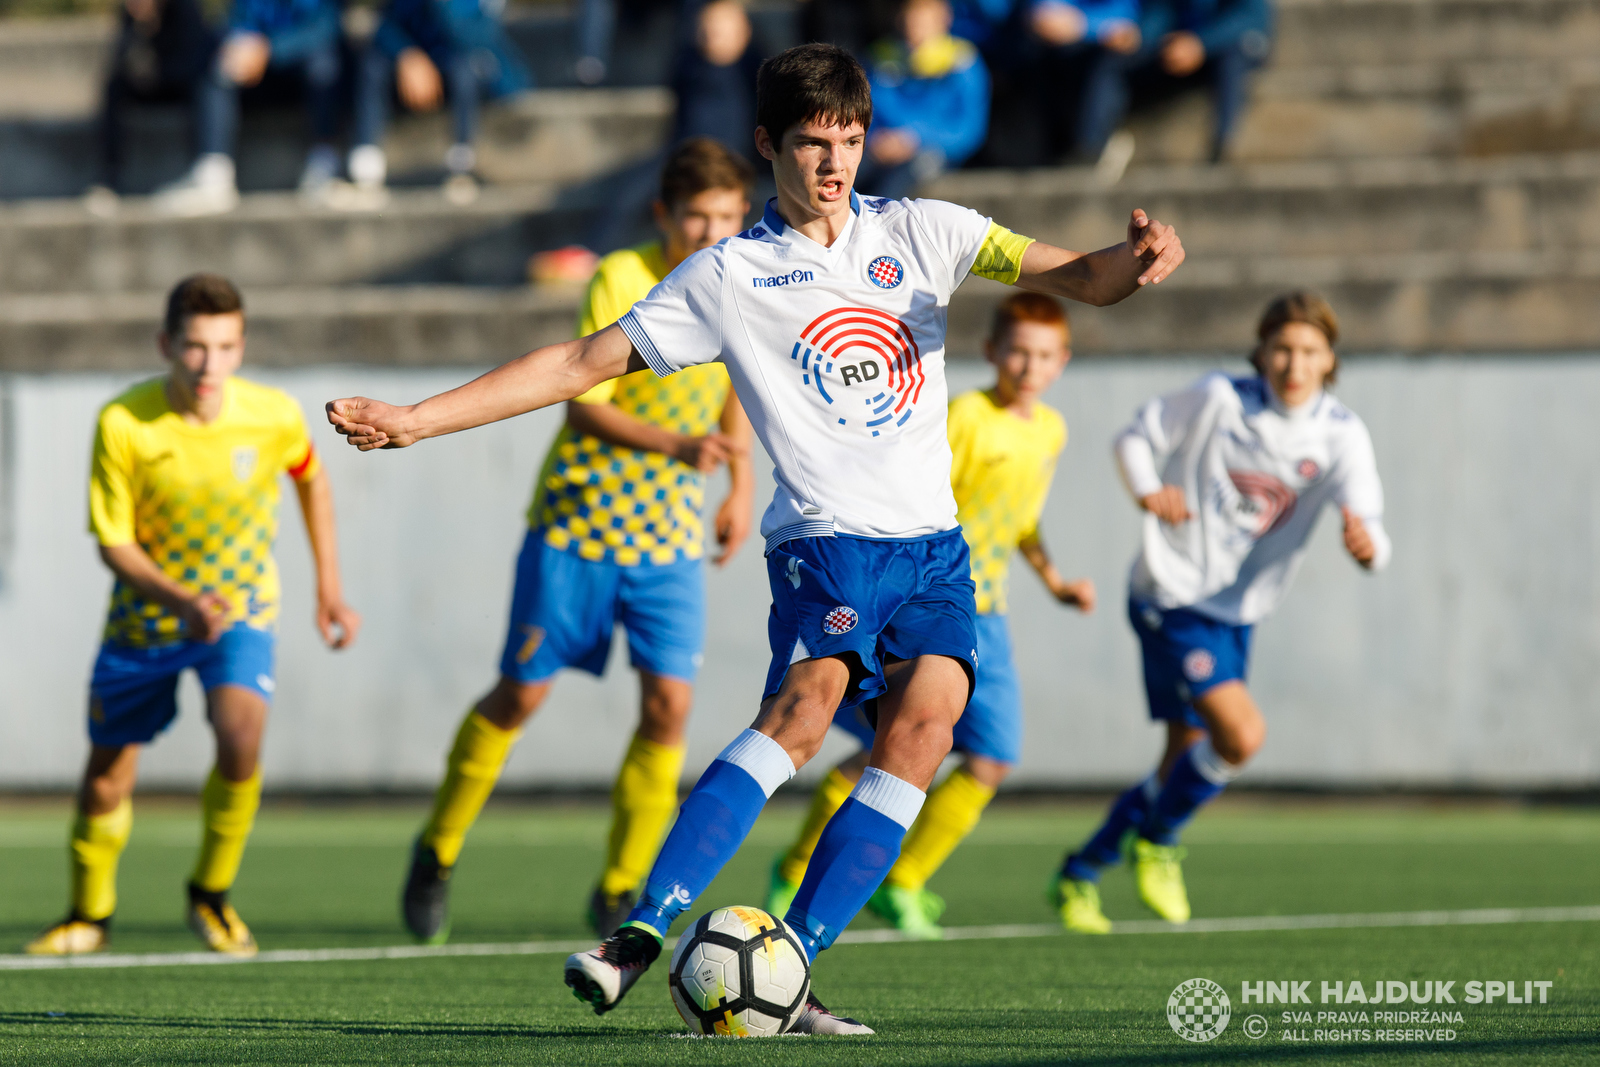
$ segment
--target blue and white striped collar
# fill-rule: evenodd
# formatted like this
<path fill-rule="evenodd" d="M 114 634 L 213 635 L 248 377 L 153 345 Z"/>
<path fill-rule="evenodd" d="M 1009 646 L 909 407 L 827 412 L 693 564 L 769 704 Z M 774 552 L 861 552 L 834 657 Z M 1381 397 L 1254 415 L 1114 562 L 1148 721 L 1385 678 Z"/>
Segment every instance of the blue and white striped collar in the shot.
<path fill-rule="evenodd" d="M 783 238 L 790 228 L 776 209 L 777 197 L 768 200 L 765 206 L 762 222 L 770 231 L 774 237 Z M 855 219 L 851 220 L 852 224 L 860 217 L 862 209 L 862 200 L 853 188 L 850 194 L 850 205 Z M 833 247 L 838 247 L 848 233 L 848 229 L 840 234 L 840 240 L 835 242 Z"/>

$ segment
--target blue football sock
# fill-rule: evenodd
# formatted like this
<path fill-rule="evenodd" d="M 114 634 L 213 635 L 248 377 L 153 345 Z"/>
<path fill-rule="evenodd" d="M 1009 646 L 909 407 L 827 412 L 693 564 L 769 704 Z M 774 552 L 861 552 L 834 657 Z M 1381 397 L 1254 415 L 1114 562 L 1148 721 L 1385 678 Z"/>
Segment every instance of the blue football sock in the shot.
<path fill-rule="evenodd" d="M 1162 845 L 1175 845 L 1180 830 L 1201 806 L 1221 793 L 1228 783 L 1236 777 L 1240 768 L 1223 760 L 1216 753 L 1208 737 L 1187 749 L 1175 763 L 1160 791 L 1140 832 L 1141 836 L 1154 843 Z"/>
<path fill-rule="evenodd" d="M 1102 869 L 1119 861 L 1123 838 L 1128 832 L 1142 827 L 1160 790 L 1160 783 L 1153 772 L 1148 778 L 1124 792 L 1114 802 L 1101 826 L 1080 850 L 1069 855 L 1064 862 L 1061 873 L 1063 877 L 1093 882 L 1098 881 Z"/>
<path fill-rule="evenodd" d="M 753 730 L 745 730 L 704 772 L 682 807 L 646 881 L 639 903 L 629 915 L 629 924 L 642 923 L 664 936 L 673 922 L 709 884 L 742 844 L 772 792 L 796 772 L 785 750 L 773 740 Z"/>
<path fill-rule="evenodd" d="M 830 946 L 875 892 L 898 857 L 903 838 L 922 807 L 926 794 L 906 781 L 871 766 L 865 770 L 851 795 L 829 821 L 816 847 L 800 887 L 785 918 L 811 957 Z"/>

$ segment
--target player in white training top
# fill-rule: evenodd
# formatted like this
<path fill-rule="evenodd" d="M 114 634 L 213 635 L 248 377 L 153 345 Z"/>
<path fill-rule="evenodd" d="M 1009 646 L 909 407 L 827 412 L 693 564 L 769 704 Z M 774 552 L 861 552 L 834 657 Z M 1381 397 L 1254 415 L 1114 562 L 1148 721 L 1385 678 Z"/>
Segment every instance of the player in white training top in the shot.
<path fill-rule="evenodd" d="M 1304 556 L 1307 540 L 1325 504 L 1340 508 L 1348 554 L 1369 571 L 1384 567 L 1392 551 L 1382 524 L 1383 496 L 1369 433 L 1359 418 L 1325 390 L 1337 373 L 1337 321 L 1331 308 L 1316 295 L 1292 292 L 1269 305 L 1258 328 L 1259 344 L 1252 358 L 1258 373 L 1244 378 L 1210 373 L 1186 389 L 1146 403 L 1115 443 L 1116 457 L 1128 489 L 1145 514 L 1142 549 L 1130 576 L 1129 615 L 1141 645 L 1150 717 L 1168 723 L 1167 749 L 1155 773 L 1117 798 L 1099 831 L 1063 863 L 1056 900 L 1067 929 L 1097 934 L 1111 929 L 1100 907 L 1096 883 L 1101 869 L 1119 859 L 1128 836 L 1140 898 L 1163 919 L 1182 923 L 1191 915 L 1176 843 L 1181 827 L 1234 777 L 1264 741 L 1265 723 L 1245 686 L 1252 626 L 1278 606 Z"/>
<path fill-rule="evenodd" d="M 615 325 L 586 338 L 537 350 L 450 392 L 407 408 L 359 398 L 330 403 L 329 420 L 360 449 L 401 446 L 567 400 L 609 377 L 648 366 L 662 376 L 695 364 L 720 360 L 774 465 L 777 491 L 762 523 L 773 602 L 768 631 L 773 657 L 757 718 L 707 769 L 682 807 L 628 923 L 594 950 L 568 959 L 566 982 L 599 1013 L 611 1010 L 659 954 L 662 937 L 734 853 L 772 792 L 818 751 L 837 709 L 864 705 L 877 730 L 870 765 L 825 830 L 780 936 L 813 957 L 845 928 L 891 867 L 970 695 L 976 654 L 974 588 L 949 481 L 944 344 L 948 301 L 968 273 L 1098 305 L 1113 303 L 1167 276 L 1184 258 L 1173 229 L 1133 211 L 1126 242 L 1090 254 L 1072 252 L 1022 238 L 972 211 L 943 202 L 860 199 L 852 188 L 872 114 L 867 76 L 849 53 L 830 45 L 806 45 L 768 60 L 759 72 L 756 146 L 773 164 L 778 194 L 752 229 L 691 256 Z M 867 1028 L 828 1013 L 814 997 L 795 1009 L 793 1031 L 861 1034 Z"/>

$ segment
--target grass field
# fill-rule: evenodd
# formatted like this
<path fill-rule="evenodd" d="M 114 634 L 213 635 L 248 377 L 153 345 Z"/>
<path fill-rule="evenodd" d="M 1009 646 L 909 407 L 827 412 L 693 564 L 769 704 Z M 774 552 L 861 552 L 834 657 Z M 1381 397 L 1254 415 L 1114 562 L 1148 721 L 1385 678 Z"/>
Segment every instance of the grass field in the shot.
<path fill-rule="evenodd" d="M 827 1003 L 878 1028 L 872 1039 L 686 1040 L 658 967 L 616 1012 L 597 1019 L 561 985 L 562 954 L 0 972 L 0 1063 L 653 1064 L 1108 1064 L 1269 1063 L 1600 1063 L 1600 921 L 1077 937 L 838 945 L 815 965 L 815 987 Z M 1316 804 L 1245 798 L 1216 806 L 1192 827 L 1187 872 L 1197 918 L 1600 905 L 1600 811 L 1492 805 Z M 262 814 L 234 899 L 265 950 L 405 944 L 395 912 L 407 843 L 421 817 L 421 808 L 272 805 Z M 454 880 L 454 943 L 582 939 L 581 905 L 598 869 L 605 812 L 598 807 L 550 804 L 491 808 L 473 834 Z M 1453 1005 L 1462 1017 L 1451 1043 L 1316 1040 L 1314 1023 L 1285 1023 L 1281 1005 L 1240 1005 L 1241 982 L 1307 980 L 1315 1002 L 1322 981 L 1453 980 L 1458 1001 L 1468 980 L 1554 981 L 1547 1005 Z M 949 900 L 948 926 L 1051 922 L 1042 891 L 1064 845 L 1088 831 L 1098 809 L 1086 805 L 999 804 L 932 885 Z M 198 945 L 181 925 L 181 891 L 198 837 L 192 805 L 157 801 L 141 805 L 123 866 L 115 948 L 118 953 L 192 952 Z M 0 952 L 10 952 L 64 908 L 66 806 L 14 801 L 0 808 Z M 760 903 L 772 854 L 797 825 L 799 808 L 777 804 L 694 912 L 723 903 Z M 1181 1041 L 1166 1023 L 1166 998 L 1178 983 L 1199 976 L 1219 982 L 1234 1001 L 1231 1026 L 1208 1045 Z M 1145 919 L 1123 871 L 1107 874 L 1104 899 L 1112 919 Z M 1261 1013 L 1270 1029 L 1257 1041 L 1242 1032 L 1247 1013 Z"/>

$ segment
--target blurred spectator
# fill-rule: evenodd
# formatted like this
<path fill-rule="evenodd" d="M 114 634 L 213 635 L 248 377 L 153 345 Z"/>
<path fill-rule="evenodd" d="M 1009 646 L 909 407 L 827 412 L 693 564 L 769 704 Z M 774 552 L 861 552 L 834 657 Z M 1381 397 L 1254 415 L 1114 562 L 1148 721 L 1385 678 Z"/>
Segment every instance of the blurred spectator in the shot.
<path fill-rule="evenodd" d="M 114 208 L 116 192 L 120 192 L 124 151 L 123 118 L 129 103 L 192 102 L 196 86 L 205 73 L 215 51 L 216 35 L 205 21 L 197 0 L 125 0 L 120 13 L 120 25 L 99 119 L 99 184 L 90 194 L 91 204 Z"/>
<path fill-rule="evenodd" d="M 899 4 L 894 0 L 800 0 L 800 30 L 804 41 L 836 44 L 860 56 L 865 56 L 872 43 L 894 32 Z"/>
<path fill-rule="evenodd" d="M 303 193 L 318 193 L 333 179 L 339 162 L 334 143 L 339 124 L 338 91 L 342 62 L 339 0 L 235 0 L 228 30 L 207 75 L 201 79 L 196 95 L 199 156 L 187 175 L 157 192 L 156 206 L 167 213 L 192 216 L 230 211 L 238 202 L 234 156 L 238 128 L 241 90 L 249 90 L 254 98 L 278 98 L 300 90 L 309 109 L 314 141 L 299 183 Z"/>
<path fill-rule="evenodd" d="M 1022 0 L 952 0 L 953 21 L 951 35 L 971 41 L 988 57 L 992 49 L 999 51 L 1009 51 L 1010 23 Z"/>
<path fill-rule="evenodd" d="M 356 96 L 355 132 L 347 170 L 358 191 L 374 206 L 381 205 L 388 164 L 382 143 L 389 116 L 391 85 L 405 108 L 420 112 L 436 110 L 447 97 L 451 103 L 453 143 L 445 155 L 447 197 L 456 202 L 469 202 L 478 192 L 472 172 L 476 165 L 475 143 L 480 99 L 504 97 L 531 88 L 531 73 L 500 23 L 504 0 L 388 0 L 375 34 L 362 56 Z"/>
<path fill-rule="evenodd" d="M 1076 160 L 1097 160 L 1114 128 L 1092 139 L 1092 144 L 1082 143 L 1087 124 L 1084 114 L 1087 85 L 1096 78 L 1122 78 L 1122 58 L 1138 52 L 1141 42 L 1139 0 L 1033 0 L 1028 13 L 1029 27 L 1043 48 L 1039 71 L 1047 157 L 1056 158 L 1065 155 Z"/>
<path fill-rule="evenodd" d="M 900 36 L 875 46 L 868 70 L 872 88 L 874 119 L 856 185 L 865 193 L 897 199 L 908 194 L 914 186 L 966 161 L 982 144 L 988 129 L 989 83 L 988 71 L 972 42 L 951 36 L 952 12 L 949 0 L 906 0 L 900 10 Z"/>
<path fill-rule="evenodd" d="M 679 7 L 680 28 L 695 15 L 704 0 L 579 0 L 576 21 L 578 58 L 574 70 L 577 80 L 584 85 L 597 85 L 604 81 L 610 70 L 619 3 L 626 18 L 636 22 L 647 18 L 653 10 L 670 5 Z"/>
<path fill-rule="evenodd" d="M 694 44 L 682 50 L 671 82 L 677 98 L 677 112 L 671 143 L 675 145 L 691 137 L 711 137 L 754 162 L 757 158 L 754 148 L 756 74 L 763 56 L 753 42 L 752 26 L 740 0 L 711 0 L 698 11 Z"/>
<path fill-rule="evenodd" d="M 1131 106 L 1166 98 L 1195 86 L 1209 89 L 1215 113 L 1210 158 L 1214 163 L 1224 156 L 1246 101 L 1249 72 L 1266 60 L 1271 44 L 1273 13 L 1268 0 L 1143 0 L 1139 23 L 1140 43 L 1135 51 L 1095 65 L 1086 80 L 1077 139 L 1078 154 L 1084 158 L 1097 158 Z"/>

